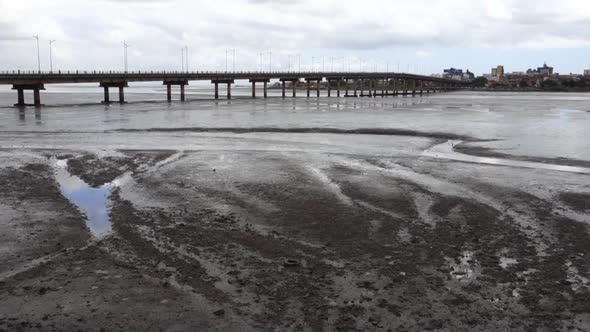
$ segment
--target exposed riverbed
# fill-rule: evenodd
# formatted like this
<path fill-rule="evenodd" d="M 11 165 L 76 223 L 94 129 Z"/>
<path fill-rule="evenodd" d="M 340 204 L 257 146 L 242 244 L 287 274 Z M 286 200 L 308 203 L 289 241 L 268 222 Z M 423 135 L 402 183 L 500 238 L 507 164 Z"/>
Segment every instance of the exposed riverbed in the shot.
<path fill-rule="evenodd" d="M 587 330 L 590 326 L 590 142 L 584 134 L 590 126 L 590 94 L 449 93 L 425 97 L 390 98 L 247 99 L 248 89 L 235 88 L 236 101 L 211 101 L 203 87 L 190 88 L 188 102 L 165 103 L 159 87 L 129 88 L 129 104 L 106 106 L 92 103 L 101 95 L 88 87 L 46 93 L 43 103 L 57 105 L 38 109 L 0 108 L 0 294 L 0 330 L 88 330 L 102 327 L 108 330 L 410 330 Z M 9 105 L 14 95 L 0 91 L 0 103 Z"/>

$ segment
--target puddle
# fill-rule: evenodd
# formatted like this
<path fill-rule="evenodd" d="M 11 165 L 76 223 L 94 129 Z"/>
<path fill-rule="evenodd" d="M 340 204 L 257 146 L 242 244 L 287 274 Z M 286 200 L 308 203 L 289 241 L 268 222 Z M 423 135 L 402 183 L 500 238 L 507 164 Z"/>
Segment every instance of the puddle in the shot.
<path fill-rule="evenodd" d="M 515 160 L 496 158 L 471 156 L 454 151 L 453 146 L 463 142 L 459 140 L 451 140 L 435 146 L 430 149 L 423 152 L 423 155 L 429 157 L 445 159 L 468 162 L 484 164 L 507 166 L 528 168 L 548 170 L 578 173 L 590 174 L 590 168 L 559 165 Z"/>
<path fill-rule="evenodd" d="M 86 216 L 86 224 L 93 236 L 100 238 L 111 233 L 112 229 L 109 213 L 110 209 L 110 195 L 115 184 L 111 183 L 106 184 L 98 188 L 94 188 L 90 186 L 78 177 L 70 174 L 66 168 L 67 164 L 67 160 L 55 160 L 55 178 L 59 185 L 61 193 L 71 202 L 79 208 Z"/>

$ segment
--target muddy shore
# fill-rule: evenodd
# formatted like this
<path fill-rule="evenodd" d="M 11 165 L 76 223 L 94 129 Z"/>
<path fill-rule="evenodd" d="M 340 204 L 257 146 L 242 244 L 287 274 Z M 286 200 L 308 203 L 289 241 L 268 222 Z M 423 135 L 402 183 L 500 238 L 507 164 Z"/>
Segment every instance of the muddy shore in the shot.
<path fill-rule="evenodd" d="M 82 151 L 15 151 L 10 161 L 0 167 L 3 245 L 0 254 L 0 330 L 135 330 L 158 331 L 216 330 L 354 330 L 405 331 L 428 330 L 466 331 L 481 330 L 584 330 L 590 326 L 590 235 L 588 223 L 590 184 L 584 175 L 460 163 L 421 157 L 382 157 L 338 154 L 280 153 L 266 151 L 179 151 L 121 150 L 98 154 Z M 112 233 L 97 239 L 85 226 L 87 216 L 63 196 L 55 176 L 54 161 L 67 160 L 67 170 L 94 188 L 118 180 L 108 199 Z M 564 188 L 563 182 L 580 184 Z"/>

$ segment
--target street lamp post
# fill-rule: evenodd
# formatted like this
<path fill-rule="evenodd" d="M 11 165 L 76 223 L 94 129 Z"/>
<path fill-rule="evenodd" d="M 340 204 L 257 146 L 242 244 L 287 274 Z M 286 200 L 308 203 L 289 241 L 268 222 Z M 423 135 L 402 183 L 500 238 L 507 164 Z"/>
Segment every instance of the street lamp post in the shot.
<path fill-rule="evenodd" d="M 181 72 L 184 72 L 185 59 L 184 55 L 185 49 L 184 47 L 182 48 L 181 49 L 181 64 L 182 62 L 181 68 Z"/>
<path fill-rule="evenodd" d="M 301 72 L 301 54 L 297 54 L 298 60 L 298 72 Z"/>
<path fill-rule="evenodd" d="M 50 65 L 50 72 L 53 72 L 53 68 L 52 53 L 52 44 L 57 40 L 49 40 L 49 49 Z"/>
<path fill-rule="evenodd" d="M 39 74 L 41 72 L 40 59 L 40 52 L 39 39 L 39 35 L 36 35 L 32 37 L 35 39 L 36 39 L 37 46 L 37 50 L 38 66 L 38 70 Z"/>
<path fill-rule="evenodd" d="M 188 46 L 186 46 L 184 47 L 185 51 L 185 58 L 186 64 L 185 69 L 188 73 L 189 69 L 189 55 L 188 55 L 189 53 Z"/>
<path fill-rule="evenodd" d="M 124 72 L 127 73 L 128 71 L 128 50 L 127 50 L 130 45 L 125 41 L 123 41 L 124 53 Z"/>

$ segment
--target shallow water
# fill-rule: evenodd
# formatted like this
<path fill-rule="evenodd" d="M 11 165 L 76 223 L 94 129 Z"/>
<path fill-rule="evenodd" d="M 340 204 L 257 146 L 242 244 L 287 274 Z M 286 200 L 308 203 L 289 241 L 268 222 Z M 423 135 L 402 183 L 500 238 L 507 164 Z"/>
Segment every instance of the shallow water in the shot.
<path fill-rule="evenodd" d="M 78 177 L 70 174 L 66 168 L 67 160 L 57 160 L 55 163 L 55 178 L 59 185 L 60 190 L 65 197 L 82 211 L 86 216 L 87 226 L 93 236 L 100 238 L 112 232 L 111 223 L 109 214 L 110 208 L 110 197 L 114 184 L 110 183 L 94 188 L 90 186 Z"/>
<path fill-rule="evenodd" d="M 472 156 L 460 153 L 453 150 L 453 146 L 459 145 L 463 141 L 453 140 L 449 140 L 449 141 L 435 146 L 423 152 L 423 155 L 434 158 L 445 159 L 483 164 L 517 167 L 568 172 L 590 174 L 590 168 L 571 166 L 558 165 L 546 163 L 532 162 L 498 158 Z"/>
<path fill-rule="evenodd" d="M 248 132 L 259 128 L 259 144 L 264 145 L 265 138 L 272 137 L 268 145 L 280 138 L 289 138 L 299 131 L 307 129 L 320 129 L 317 133 L 301 133 L 309 137 L 330 132 L 339 132 L 330 142 L 350 141 L 350 130 L 365 129 L 376 131 L 393 131 L 391 135 L 399 135 L 406 131 L 429 137 L 434 133 L 492 141 L 471 143 L 506 154 L 544 158 L 564 158 L 590 161 L 590 142 L 587 138 L 587 130 L 590 126 L 590 93 L 491 93 L 464 91 L 412 97 L 340 98 L 326 96 L 326 91 L 322 91 L 322 98 L 304 98 L 304 91 L 299 91 L 297 98 L 279 98 L 280 90 L 271 90 L 268 99 L 251 99 L 249 87 L 236 87 L 233 91 L 235 100 L 212 100 L 212 89 L 209 85 L 193 84 L 187 92 L 188 102 L 165 103 L 165 93 L 161 85 L 143 85 L 127 88 L 127 104 L 100 105 L 103 91 L 92 85 L 77 86 L 49 85 L 42 93 L 42 102 L 48 106 L 37 109 L 31 107 L 21 110 L 11 106 L 15 101 L 16 93 L 0 86 L 0 133 L 3 137 L 0 147 L 20 147 L 28 135 L 38 135 L 37 144 L 43 144 L 43 136 L 51 133 L 70 134 L 83 137 L 83 141 L 96 141 L 97 145 L 108 137 L 116 137 L 121 146 L 129 145 L 150 147 L 162 131 L 172 131 L 168 136 L 184 139 L 189 135 L 198 140 L 193 142 L 205 143 L 212 134 L 195 135 L 210 129 L 220 132 Z M 139 136 L 142 144 L 125 141 L 128 130 L 139 131 L 135 135 L 128 133 L 135 141 Z M 376 142 L 389 140 L 382 136 Z M 269 130 L 281 131 L 270 134 Z"/>

